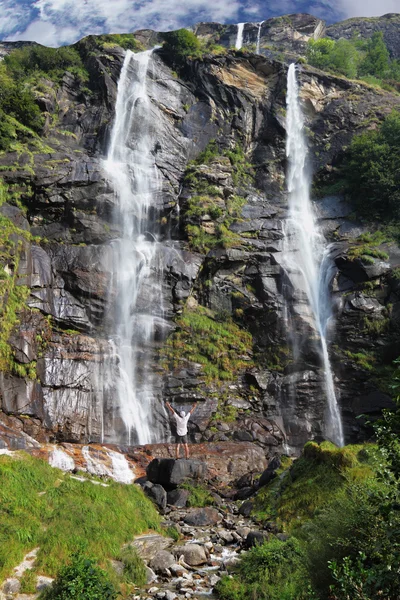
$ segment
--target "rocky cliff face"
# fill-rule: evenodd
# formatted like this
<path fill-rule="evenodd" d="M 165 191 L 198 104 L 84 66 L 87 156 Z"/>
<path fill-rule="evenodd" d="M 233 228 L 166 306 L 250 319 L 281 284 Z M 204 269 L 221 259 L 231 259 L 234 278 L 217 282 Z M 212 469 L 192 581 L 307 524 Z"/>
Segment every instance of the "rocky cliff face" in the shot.
<path fill-rule="evenodd" d="M 191 432 L 194 441 L 251 441 L 266 449 L 278 450 L 284 441 L 297 448 L 311 437 L 322 435 L 325 409 L 322 373 L 313 331 L 306 321 L 296 289 L 290 290 L 290 302 L 297 312 L 296 329 L 303 341 L 296 357 L 292 354 L 285 325 L 288 283 L 282 260 L 282 239 L 287 210 L 285 140 L 285 111 L 286 63 L 254 54 L 234 51 L 187 62 L 178 75 L 167 65 L 161 51 L 154 52 L 151 74 L 151 101 L 162 133 L 153 150 L 162 185 L 153 214 L 160 222 L 164 312 L 170 326 L 166 336 L 158 338 L 151 353 L 158 422 L 168 437 L 169 425 L 162 401 L 167 398 L 177 406 L 199 401 Z M 6 202 L 0 208 L 5 226 L 2 262 L 9 286 L 3 296 L 3 326 L 7 355 L 0 379 L 0 445 L 30 445 L 30 439 L 81 442 L 96 441 L 123 442 L 124 430 L 112 385 L 105 391 L 102 373 L 113 352 L 106 334 L 112 313 L 113 289 L 109 244 L 120 234 L 112 218 L 115 197 L 102 166 L 110 133 L 124 51 L 116 45 L 101 52 L 90 37 L 78 45 L 91 76 L 87 87 L 66 71 L 60 86 L 44 79 L 37 100 L 47 119 L 41 140 L 28 140 L 24 147 L 0 155 Z M 392 270 L 399 264 L 400 250 L 393 246 L 385 248 L 390 258 L 367 264 L 350 250 L 363 244 L 357 237 L 366 230 L 341 197 L 325 196 L 315 202 L 336 269 L 333 287 L 336 326 L 331 333 L 331 352 L 347 442 L 364 436 L 358 414 L 377 412 L 390 401 L 385 392 L 383 370 L 399 354 L 398 321 L 400 313 L 399 284 Z M 354 134 L 372 126 L 400 104 L 399 96 L 303 67 L 300 76 L 302 101 L 306 114 L 312 169 L 322 180 L 333 168 Z M 302 14 L 262 24 L 262 36 L 292 48 L 321 33 L 324 23 Z M 200 24 L 195 31 L 200 36 L 217 34 L 231 46 L 234 30 L 214 24 Z M 138 39 L 152 45 L 158 35 L 139 31 Z M 140 302 L 148 302 L 145 287 Z M 13 309 L 19 321 L 9 318 Z"/>

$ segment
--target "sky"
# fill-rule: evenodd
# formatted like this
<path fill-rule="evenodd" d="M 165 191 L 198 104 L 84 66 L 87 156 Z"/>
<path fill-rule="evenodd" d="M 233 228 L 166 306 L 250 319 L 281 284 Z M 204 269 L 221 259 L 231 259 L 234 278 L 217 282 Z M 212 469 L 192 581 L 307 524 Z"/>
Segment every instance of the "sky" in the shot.
<path fill-rule="evenodd" d="M 189 26 L 200 21 L 214 21 L 222 23 L 257 22 L 275 16 L 298 12 L 308 12 L 325 20 L 330 23 L 356 16 L 378 16 L 392 12 L 400 12 L 400 0 L 0 0 L 0 40 L 14 41 L 19 40 L 36 41 L 47 46 L 56 46 L 73 43 L 88 34 L 132 32 L 138 29 L 148 28 L 163 31 Z"/>

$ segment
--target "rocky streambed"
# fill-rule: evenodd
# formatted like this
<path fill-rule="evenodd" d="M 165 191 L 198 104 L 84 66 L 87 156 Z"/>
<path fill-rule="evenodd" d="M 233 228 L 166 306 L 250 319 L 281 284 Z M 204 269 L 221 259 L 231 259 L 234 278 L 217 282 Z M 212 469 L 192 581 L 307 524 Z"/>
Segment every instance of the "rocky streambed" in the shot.
<path fill-rule="evenodd" d="M 205 597 L 216 598 L 214 588 L 223 575 L 228 575 L 239 560 L 240 555 L 256 543 L 268 538 L 272 533 L 261 529 L 256 524 L 235 502 L 225 502 L 218 507 L 192 508 L 182 508 L 168 507 L 164 526 L 176 528 L 181 538 L 177 541 L 159 535 L 151 534 L 138 537 L 132 544 L 147 564 L 148 583 L 144 589 L 139 590 L 133 596 L 133 600 L 146 600 L 153 598 L 171 600 L 195 599 Z"/>

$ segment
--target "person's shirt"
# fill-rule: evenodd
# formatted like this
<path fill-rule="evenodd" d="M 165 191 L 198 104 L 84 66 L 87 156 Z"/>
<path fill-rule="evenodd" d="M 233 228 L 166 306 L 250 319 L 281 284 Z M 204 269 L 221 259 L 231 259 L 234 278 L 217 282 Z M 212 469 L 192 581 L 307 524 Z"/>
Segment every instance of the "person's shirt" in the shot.
<path fill-rule="evenodd" d="M 190 411 L 188 414 L 183 417 L 182 417 L 176 413 L 173 415 L 175 419 L 176 423 L 177 431 L 177 435 L 182 436 L 187 435 L 188 431 L 188 429 L 187 425 L 190 418 Z"/>

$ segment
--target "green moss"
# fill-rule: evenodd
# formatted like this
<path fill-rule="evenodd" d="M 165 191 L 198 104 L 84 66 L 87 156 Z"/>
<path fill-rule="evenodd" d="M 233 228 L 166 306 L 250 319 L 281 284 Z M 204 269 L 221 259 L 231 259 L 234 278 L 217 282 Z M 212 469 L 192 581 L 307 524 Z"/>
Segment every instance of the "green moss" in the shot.
<path fill-rule="evenodd" d="M 168 339 L 161 353 L 162 364 L 166 370 L 184 367 L 188 361 L 202 364 L 202 370 L 207 381 L 220 382 L 233 379 L 238 372 L 252 365 L 252 335 L 241 328 L 230 319 L 218 320 L 218 314 L 202 306 L 192 309 L 185 307 L 182 314 L 176 320 L 176 330 Z"/>
<path fill-rule="evenodd" d="M 345 356 L 347 356 L 350 360 L 354 361 L 357 365 L 370 372 L 374 371 L 374 363 L 376 362 L 376 358 L 373 354 L 365 352 L 359 352 L 355 353 L 350 351 L 344 351 Z"/>
<path fill-rule="evenodd" d="M 389 241 L 388 236 L 383 232 L 378 230 L 372 233 L 366 233 L 359 236 L 356 241 L 356 245 L 349 248 L 348 255 L 352 260 L 360 259 L 367 264 L 374 264 L 374 257 L 385 261 L 390 257 L 386 252 L 379 249 L 378 246 L 383 243 Z"/>

